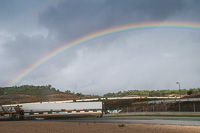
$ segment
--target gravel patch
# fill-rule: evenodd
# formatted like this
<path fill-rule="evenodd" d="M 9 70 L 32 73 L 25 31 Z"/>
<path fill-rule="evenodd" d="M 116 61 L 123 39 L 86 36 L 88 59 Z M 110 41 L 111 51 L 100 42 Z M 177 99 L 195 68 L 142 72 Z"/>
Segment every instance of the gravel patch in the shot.
<path fill-rule="evenodd" d="M 105 123 L 89 123 L 69 122 L 65 122 L 45 121 L 3 121 L 5 122 L 0 122 L 0 125 L 1 133 L 23 133 L 21 132 L 28 133 L 78 133 L 95 133 L 93 132 L 100 133 L 129 133 L 160 133 L 158 132 L 167 133 L 196 133 L 200 132 L 200 126 L 191 126 L 171 125 L 161 125 L 141 124 L 133 124 Z"/>

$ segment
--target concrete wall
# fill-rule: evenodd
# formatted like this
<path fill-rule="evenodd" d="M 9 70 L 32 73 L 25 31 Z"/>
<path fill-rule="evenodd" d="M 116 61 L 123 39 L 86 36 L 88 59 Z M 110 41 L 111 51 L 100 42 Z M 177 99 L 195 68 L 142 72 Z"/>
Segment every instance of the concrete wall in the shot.
<path fill-rule="evenodd" d="M 74 110 L 83 109 L 81 110 L 88 109 L 102 109 L 102 102 L 75 102 L 71 103 L 37 103 L 33 104 L 33 103 L 22 104 L 22 110 L 24 110 L 25 112 L 29 112 L 46 111 L 53 111 L 70 110 Z"/>

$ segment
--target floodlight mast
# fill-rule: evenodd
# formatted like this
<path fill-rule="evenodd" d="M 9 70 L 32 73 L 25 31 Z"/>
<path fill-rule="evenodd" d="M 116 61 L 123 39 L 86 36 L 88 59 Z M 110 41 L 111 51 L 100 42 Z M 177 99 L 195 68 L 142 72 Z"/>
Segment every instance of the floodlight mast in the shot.
<path fill-rule="evenodd" d="M 180 84 L 181 83 L 177 82 L 175 83 L 179 85 L 179 89 L 180 97 L 181 99 L 181 95 Z"/>

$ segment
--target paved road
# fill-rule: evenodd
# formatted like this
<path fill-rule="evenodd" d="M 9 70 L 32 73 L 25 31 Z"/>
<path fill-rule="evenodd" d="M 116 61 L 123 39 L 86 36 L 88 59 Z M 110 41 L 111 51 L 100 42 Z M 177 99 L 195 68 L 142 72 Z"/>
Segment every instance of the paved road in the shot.
<path fill-rule="evenodd" d="M 74 122 L 78 122 L 95 123 L 93 122 L 100 123 L 127 123 L 144 124 L 156 124 L 173 125 L 185 125 L 196 126 L 200 126 L 200 117 L 146 117 L 139 116 L 135 117 L 106 117 L 97 119 L 93 118 L 85 118 L 79 119 L 61 120 L 59 121 Z"/>

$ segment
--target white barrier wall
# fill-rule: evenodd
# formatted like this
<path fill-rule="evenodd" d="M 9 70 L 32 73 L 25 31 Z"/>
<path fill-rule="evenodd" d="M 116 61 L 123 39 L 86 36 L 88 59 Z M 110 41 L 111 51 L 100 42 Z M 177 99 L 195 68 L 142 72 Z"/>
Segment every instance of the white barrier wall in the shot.
<path fill-rule="evenodd" d="M 100 109 L 101 111 L 102 107 L 102 102 L 74 102 L 72 103 L 36 103 L 32 104 L 34 103 L 28 104 L 30 103 L 24 104 L 22 104 L 22 110 L 24 110 L 25 112 L 29 112 L 46 111 L 53 111 L 70 110 L 85 110 L 96 109 Z"/>

